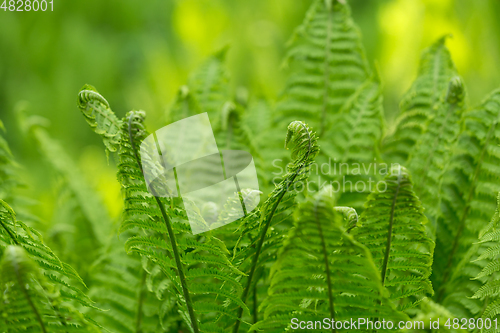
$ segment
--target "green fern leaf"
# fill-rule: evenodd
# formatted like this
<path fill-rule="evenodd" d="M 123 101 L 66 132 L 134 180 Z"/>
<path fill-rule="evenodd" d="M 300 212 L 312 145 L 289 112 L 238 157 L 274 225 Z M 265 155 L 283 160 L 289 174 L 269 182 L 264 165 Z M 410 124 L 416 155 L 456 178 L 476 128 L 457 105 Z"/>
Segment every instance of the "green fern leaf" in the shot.
<path fill-rule="evenodd" d="M 450 80 L 448 90 L 444 100 L 437 104 L 434 115 L 429 115 L 429 122 L 424 133 L 422 133 L 418 141 L 415 145 L 410 155 L 406 165 L 411 172 L 414 180 L 414 188 L 426 210 L 426 215 L 431 221 L 433 232 L 435 232 L 437 218 L 440 214 L 440 189 L 443 176 L 449 165 L 452 154 L 452 148 L 456 141 L 460 133 L 461 127 L 461 119 L 465 106 L 465 89 L 462 81 L 460 77 L 455 77 Z"/>
<path fill-rule="evenodd" d="M 399 165 L 395 165 L 391 168 L 390 172 L 381 183 L 377 184 L 377 189 L 369 196 L 365 205 L 366 209 L 360 216 L 360 227 L 353 230 L 353 236 L 370 250 L 376 265 L 380 272 L 383 284 L 390 292 L 390 298 L 394 301 L 398 308 L 403 310 L 414 306 L 424 297 L 434 293 L 429 279 L 433 257 L 434 243 L 427 235 L 424 225 L 427 221 L 421 204 L 414 192 L 410 175 L 407 170 Z"/>
<path fill-rule="evenodd" d="M 360 86 L 356 91 L 346 102 L 337 116 L 335 123 L 325 136 L 331 142 L 322 146 L 324 154 L 318 160 L 318 165 L 333 165 L 334 170 L 333 174 L 320 175 L 330 181 L 334 180 L 334 190 L 341 192 L 338 204 L 353 207 L 362 212 L 364 201 L 372 189 L 372 185 L 381 177 L 375 172 L 375 163 L 380 159 L 379 148 L 385 125 L 382 101 L 382 86 L 377 72 Z"/>
<path fill-rule="evenodd" d="M 94 265 L 92 280 L 93 285 L 90 290 L 89 294 L 99 307 L 106 311 L 93 311 L 91 314 L 93 318 L 107 328 L 116 332 L 129 333 L 141 332 L 146 333 L 158 332 L 176 327 L 181 320 L 179 315 L 175 315 L 175 298 L 171 297 L 169 301 L 158 300 L 170 296 L 164 295 L 163 290 L 168 289 L 169 283 L 162 279 L 163 274 L 158 266 L 150 265 L 141 261 L 138 255 L 127 255 L 124 250 L 122 241 L 115 239 L 114 243 L 110 245 L 110 251 L 102 256 Z"/>
<path fill-rule="evenodd" d="M 436 105 L 440 99 L 446 92 L 448 83 L 452 77 L 457 75 L 456 69 L 449 52 L 445 45 L 447 35 L 438 40 L 421 54 L 418 76 L 404 97 L 400 105 L 400 113 L 395 125 L 394 131 L 388 135 L 384 140 L 384 155 L 386 160 L 403 163 L 407 160 L 410 152 L 419 139 L 420 135 L 427 130 L 428 120 L 433 117 L 436 109 Z"/>
<path fill-rule="evenodd" d="M 485 228 L 481 230 L 479 238 L 479 243 L 473 245 L 469 252 L 473 254 L 465 258 L 471 260 L 460 267 L 460 271 L 456 270 L 454 275 L 459 275 L 459 279 L 455 276 L 451 281 L 448 296 L 444 302 L 450 307 L 456 307 L 452 302 L 458 300 L 460 305 L 466 310 L 467 317 L 481 317 L 483 321 L 487 319 L 492 320 L 498 318 L 500 299 L 500 290 L 498 281 L 500 276 L 498 236 L 498 229 L 500 221 L 500 193 L 497 198 L 497 209 L 490 222 Z M 500 330 L 494 326 L 489 329 L 482 330 L 482 332 L 499 332 Z M 469 283 L 465 283 L 465 278 L 469 278 Z M 465 299 L 459 300 L 460 296 Z M 458 289 L 450 289 L 454 287 Z"/>
<path fill-rule="evenodd" d="M 9 333 L 22 332 L 41 332 L 45 333 L 54 332 L 99 332 L 97 328 L 92 324 L 81 314 L 65 302 L 55 285 L 50 283 L 38 268 L 35 262 L 30 259 L 23 248 L 19 246 L 12 245 L 5 248 L 0 264 L 0 326 L 3 332 Z"/>
<path fill-rule="evenodd" d="M 334 209 L 334 201 L 331 187 L 327 187 L 313 198 L 299 206 L 294 227 L 290 231 L 271 273 L 271 284 L 268 298 L 260 305 L 264 312 L 264 319 L 252 326 L 251 330 L 265 329 L 266 332 L 283 332 L 284 328 L 289 327 L 292 318 L 301 318 L 314 321 L 329 318 L 339 321 L 363 318 L 371 318 L 400 319 L 405 317 L 393 308 L 382 285 L 380 277 L 367 248 L 356 241 L 346 233 Z M 324 327 L 322 331 L 331 331 Z"/>
<path fill-rule="evenodd" d="M 347 99 L 367 78 L 368 68 L 361 42 L 360 34 L 350 15 L 350 10 L 347 4 L 332 0 L 315 0 L 311 6 L 302 25 L 297 28 L 291 40 L 286 62 L 292 67 L 291 74 L 284 90 L 283 97 L 277 108 L 278 116 L 276 121 L 287 124 L 296 119 L 301 119 L 314 128 L 318 129 L 320 136 L 332 125 L 332 116 L 336 114 Z"/>
<path fill-rule="evenodd" d="M 216 326 L 221 330 L 229 324 L 225 318 L 228 311 L 206 314 L 203 310 L 198 311 L 197 307 L 207 308 L 206 303 L 220 305 L 212 308 L 227 309 L 233 303 L 247 308 L 235 294 L 242 289 L 235 278 L 242 274 L 230 262 L 227 249 L 223 250 L 223 243 L 208 233 L 203 240 L 198 236 L 190 235 L 186 217 L 183 211 L 177 207 L 180 203 L 178 199 L 172 198 L 168 199 L 153 197 L 147 189 L 141 165 L 152 162 L 144 155 L 140 160 L 137 148 L 148 134 L 143 124 L 145 111 L 130 111 L 121 123 L 118 146 L 119 159 L 118 178 L 124 191 L 125 203 L 124 222 L 121 227 L 121 231 L 130 230 L 133 236 L 141 230 L 147 237 L 131 236 L 125 244 L 129 252 L 140 254 L 157 266 L 171 283 L 170 289 L 177 301 L 177 306 L 188 327 L 196 332 L 209 332 Z M 211 322 L 216 318 L 217 324 Z M 152 170 L 156 165 L 151 165 Z"/>
<path fill-rule="evenodd" d="M 59 286 L 63 297 L 68 300 L 72 300 L 86 307 L 93 307 L 92 302 L 82 290 L 74 285 L 85 287 L 84 282 L 75 270 L 69 265 L 61 261 L 53 252 L 49 247 L 44 244 L 40 233 L 22 222 L 17 220 L 15 213 L 9 205 L 0 199 L 0 249 L 10 245 L 17 245 L 22 247 L 27 252 L 31 259 L 37 263 L 43 271 L 44 275 L 55 284 Z"/>
<path fill-rule="evenodd" d="M 239 252 L 239 245 L 235 246 L 235 253 L 233 261 L 239 263 L 241 271 L 249 272 L 246 281 L 246 285 L 241 298 L 245 303 L 249 295 L 251 288 L 255 286 L 254 276 L 257 269 L 266 263 L 281 244 L 283 238 L 280 232 L 276 231 L 273 227 L 281 222 L 287 216 L 287 212 L 293 205 L 297 190 L 296 185 L 307 180 L 309 169 L 319 151 L 316 135 L 303 122 L 295 121 L 289 124 L 285 142 L 285 148 L 292 147 L 291 160 L 287 167 L 287 172 L 263 205 L 261 209 L 250 214 L 244 219 L 240 238 L 237 243 L 241 244 L 246 237 L 250 243 Z M 241 322 L 238 320 L 232 332 L 238 333 Z M 243 312 L 243 306 L 238 309 L 237 319 L 241 319 Z M 258 235 L 254 232 L 258 230 Z"/>
<path fill-rule="evenodd" d="M 447 171 L 443 177 L 441 191 L 441 213 L 438 220 L 436 236 L 436 258 L 433 269 L 433 283 L 437 291 L 437 300 L 441 301 L 446 297 L 447 284 L 452 275 L 454 270 L 477 238 L 480 230 L 485 227 L 495 211 L 495 198 L 494 193 L 500 192 L 500 168 L 496 167 L 500 164 L 500 126 L 499 122 L 500 104 L 500 90 L 496 90 L 484 100 L 481 105 L 465 113 L 463 117 L 463 129 L 456 143 L 452 148 L 454 154 Z"/>

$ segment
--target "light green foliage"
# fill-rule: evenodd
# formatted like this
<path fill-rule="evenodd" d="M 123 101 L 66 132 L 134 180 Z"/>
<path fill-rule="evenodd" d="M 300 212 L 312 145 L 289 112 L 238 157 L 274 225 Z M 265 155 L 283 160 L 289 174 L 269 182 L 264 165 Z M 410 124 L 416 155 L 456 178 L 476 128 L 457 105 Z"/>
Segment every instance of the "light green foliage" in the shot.
<path fill-rule="evenodd" d="M 311 127 L 316 128 L 321 137 L 326 130 L 332 125 L 332 116 L 336 114 L 349 97 L 367 77 L 368 70 L 359 32 L 350 15 L 350 9 L 346 3 L 334 0 L 315 0 L 306 15 L 304 22 L 296 30 L 291 40 L 286 60 L 292 71 L 289 77 L 280 102 L 277 107 L 278 116 L 276 121 L 287 124 L 294 120 L 300 119 L 306 122 Z"/>
<path fill-rule="evenodd" d="M 433 290 L 429 278 L 431 271 L 434 243 L 426 233 L 424 224 L 428 222 L 423 213 L 423 208 L 413 189 L 413 184 L 407 170 L 403 167 L 395 166 L 390 171 L 383 181 L 377 185 L 377 189 L 369 196 L 365 205 L 366 209 L 360 217 L 360 227 L 353 229 L 353 236 L 371 251 L 375 263 L 381 275 L 383 285 L 389 289 L 391 299 L 402 310 L 416 305 L 423 297 L 433 295 Z"/>
<path fill-rule="evenodd" d="M 264 310 L 264 320 L 253 326 L 253 330 L 261 329 L 267 332 L 282 332 L 290 323 L 292 318 L 302 318 L 314 321 L 329 318 L 339 321 L 352 319 L 357 322 L 358 316 L 371 318 L 378 317 L 395 320 L 404 319 L 403 315 L 397 312 L 387 298 L 387 291 L 383 288 L 379 274 L 368 249 L 346 233 L 335 210 L 331 187 L 327 187 L 314 197 L 302 204 L 296 212 L 296 218 L 294 226 L 290 231 L 285 242 L 271 271 L 271 284 L 268 292 L 270 296 L 260 305 Z"/>
<path fill-rule="evenodd" d="M 338 207 L 334 207 L 334 210 L 340 214 L 344 216 L 344 220 L 347 220 L 344 226 L 344 227 L 349 234 L 350 230 L 357 226 L 359 218 L 357 213 L 355 209 L 351 207 L 336 206 Z"/>
<path fill-rule="evenodd" d="M 424 329 L 420 328 L 417 328 L 405 330 L 402 332 L 415 333 L 421 333 L 425 332 L 432 333 L 437 331 L 447 333 L 465 333 L 469 330 L 460 328 L 456 329 L 451 326 L 447 326 L 446 324 L 452 323 L 462 318 L 468 318 L 460 316 L 456 317 L 449 311 L 445 307 L 427 298 L 420 302 L 416 315 L 412 318 L 414 322 L 424 322 Z M 430 328 L 429 321 L 431 317 L 433 324 L 433 328 Z"/>
<path fill-rule="evenodd" d="M 35 142 L 44 156 L 47 162 L 51 164 L 52 168 L 65 178 L 66 184 L 76 199 L 81 210 L 89 225 L 84 229 L 90 229 L 90 237 L 101 244 L 105 244 L 110 235 L 110 230 L 112 223 L 108 213 L 104 210 L 101 202 L 92 189 L 85 180 L 83 175 L 77 166 L 64 150 L 60 143 L 52 138 L 50 136 L 46 129 L 42 127 L 43 119 L 32 116 L 26 119 L 21 120 L 23 129 L 31 134 Z"/>
<path fill-rule="evenodd" d="M 0 224 L 2 228 L 0 228 L 0 249 L 10 245 L 17 245 L 25 249 L 31 258 L 42 268 L 44 273 L 48 278 L 61 287 L 61 291 L 62 297 L 69 300 L 73 300 L 85 306 L 91 306 L 91 300 L 75 285 L 86 286 L 78 274 L 72 267 L 65 263 L 60 261 L 58 257 L 43 242 L 41 234 L 34 229 L 17 220 L 15 213 L 9 205 L 0 199 Z"/>
<path fill-rule="evenodd" d="M 397 162 L 402 163 L 406 161 L 413 147 L 417 142 L 421 134 L 427 130 L 428 120 L 432 118 L 436 111 L 436 105 L 445 93 L 450 79 L 457 74 L 455 67 L 445 43 L 447 36 L 444 36 L 423 52 L 421 57 L 418 76 L 407 93 L 404 96 L 400 106 L 401 112 L 397 120 L 393 132 L 385 138 L 384 152 L 387 158 Z"/>

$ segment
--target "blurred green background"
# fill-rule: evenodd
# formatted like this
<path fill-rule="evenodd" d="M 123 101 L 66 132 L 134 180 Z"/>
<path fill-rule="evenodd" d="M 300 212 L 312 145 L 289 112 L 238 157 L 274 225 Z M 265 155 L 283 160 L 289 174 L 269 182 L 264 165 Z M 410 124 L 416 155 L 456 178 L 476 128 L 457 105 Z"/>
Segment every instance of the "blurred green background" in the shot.
<path fill-rule="evenodd" d="M 24 107 L 30 112 L 50 119 L 49 131 L 63 146 L 80 167 L 88 182 L 98 190 L 113 217 L 119 217 L 121 206 L 120 194 L 112 159 L 108 164 L 101 139 L 90 130 L 76 106 L 77 91 L 86 83 L 94 85 L 108 100 L 114 111 L 121 117 L 130 109 L 146 109 L 150 129 L 160 128 L 179 87 L 185 83 L 190 72 L 200 65 L 206 57 L 229 44 L 228 62 L 233 92 L 243 87 L 248 90 L 250 98 L 264 98 L 272 105 L 283 86 L 287 73 L 281 67 L 288 38 L 303 19 L 311 0 L 174 0 L 67 1 L 54 0 L 54 12 L 0 12 L 0 117 L 7 129 L 6 136 L 16 158 L 25 167 L 22 171 L 27 186 L 25 195 L 37 199 L 32 209 L 46 221 L 53 219 L 58 180 L 31 142 L 24 137 L 17 127 L 15 108 Z M 500 85 L 500 0 L 351 0 L 352 14 L 361 30 L 369 62 L 378 62 L 384 83 L 385 112 L 390 123 L 398 111 L 399 99 L 416 75 L 420 51 L 445 33 L 454 35 L 447 43 L 455 62 L 468 87 L 470 105 L 477 104 L 489 92 Z"/>

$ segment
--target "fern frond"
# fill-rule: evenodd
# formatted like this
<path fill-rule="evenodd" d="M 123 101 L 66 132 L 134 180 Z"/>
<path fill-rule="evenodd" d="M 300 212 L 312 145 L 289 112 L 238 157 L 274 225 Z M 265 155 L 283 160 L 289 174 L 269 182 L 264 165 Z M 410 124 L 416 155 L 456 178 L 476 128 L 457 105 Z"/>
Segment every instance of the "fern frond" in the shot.
<path fill-rule="evenodd" d="M 45 333 L 54 332 L 99 332 L 97 328 L 92 324 L 81 314 L 65 302 L 55 285 L 50 283 L 35 264 L 28 256 L 21 246 L 11 245 L 5 248 L 0 264 L 0 326 L 3 332 L 9 333 L 22 332 L 41 332 Z"/>
<path fill-rule="evenodd" d="M 332 174 L 320 175 L 328 180 L 337 182 L 336 190 L 341 192 L 339 204 L 362 210 L 364 201 L 371 190 L 371 184 L 379 180 L 379 176 L 375 171 L 375 162 L 380 159 L 379 150 L 380 142 L 385 128 L 385 124 L 382 100 L 382 85 L 377 70 L 368 80 L 364 82 L 346 102 L 337 116 L 335 123 L 326 134 L 330 144 L 324 144 L 323 155 L 318 160 L 318 164 L 326 163 L 331 164 L 334 157 L 334 164 L 340 167 Z M 347 168 L 342 167 L 347 164 Z M 359 184 L 363 185 L 362 189 Z"/>
<path fill-rule="evenodd" d="M 164 288 L 168 289 L 170 283 L 161 278 L 157 282 L 156 277 L 163 276 L 159 267 L 141 263 L 141 259 L 137 254 L 127 255 L 124 250 L 123 242 L 116 239 L 110 252 L 105 254 L 95 263 L 95 267 L 92 275 L 93 285 L 90 290 L 89 294 L 99 307 L 106 311 L 95 311 L 91 313 L 93 318 L 107 328 L 117 332 L 130 333 L 140 332 L 149 333 L 164 331 L 176 326 L 181 320 L 179 316 L 174 313 L 175 303 L 174 297 L 161 301 L 159 300 L 169 296 L 163 293 Z M 159 283 L 165 283 L 161 287 Z"/>
<path fill-rule="evenodd" d="M 332 116 L 336 114 L 347 99 L 367 78 L 368 68 L 361 42 L 360 32 L 350 16 L 350 9 L 347 4 L 332 0 L 315 0 L 307 13 L 304 21 L 296 30 L 291 40 L 286 62 L 292 67 L 291 73 L 283 93 L 283 97 L 277 107 L 278 116 L 276 121 L 287 124 L 296 119 L 301 119 L 312 127 L 317 129 L 321 136 L 332 124 Z"/>
<path fill-rule="evenodd" d="M 414 306 L 424 297 L 434 293 L 429 279 L 433 257 L 434 243 L 426 233 L 424 225 L 427 221 L 421 203 L 413 190 L 413 186 L 410 175 L 404 167 L 395 164 L 383 181 L 378 184 L 375 191 L 369 196 L 365 205 L 366 209 L 360 216 L 360 227 L 353 230 L 353 236 L 370 250 L 376 265 L 380 272 L 383 285 L 389 289 L 391 298 L 399 308 L 403 310 Z"/>
<path fill-rule="evenodd" d="M 299 121 L 295 121 L 289 124 L 285 142 L 285 148 L 292 148 L 291 156 L 292 160 L 287 167 L 287 172 L 263 205 L 260 210 L 248 215 L 243 221 L 243 226 L 239 242 L 244 238 L 249 237 L 250 244 L 237 254 L 238 247 L 235 247 L 235 255 L 233 260 L 240 263 L 240 269 L 245 272 L 249 271 L 246 281 L 246 285 L 241 298 L 245 303 L 254 284 L 253 278 L 257 268 L 266 263 L 280 245 L 283 238 L 279 232 L 275 232 L 272 227 L 280 221 L 279 214 L 286 215 L 288 210 L 294 203 L 294 198 L 297 193 L 296 184 L 303 182 L 307 179 L 309 169 L 319 151 L 316 134 L 309 129 L 305 124 Z M 233 330 L 234 333 L 238 333 L 241 322 L 238 320 Z M 243 307 L 239 307 L 237 317 L 241 318 L 243 314 Z M 258 228 L 258 236 L 254 237 L 251 233 Z M 273 220 L 275 215 L 279 217 Z M 271 233 L 267 233 L 271 227 Z"/>
<path fill-rule="evenodd" d="M 90 127 L 94 129 L 95 132 L 103 137 L 103 141 L 106 147 L 107 151 L 116 152 L 120 141 L 119 134 L 120 134 L 121 122 L 111 110 L 107 101 L 95 88 L 89 85 L 84 85 L 78 95 L 77 104 Z"/>
<path fill-rule="evenodd" d="M 221 150 L 245 150 L 250 152 L 254 158 L 259 157 L 259 152 L 253 143 L 253 137 L 249 129 L 243 121 L 243 116 L 245 111 L 241 106 L 231 102 L 226 102 L 223 106 L 220 116 L 219 125 L 214 132 L 216 139 L 218 148 Z"/>
<path fill-rule="evenodd" d="M 473 245 L 454 271 L 446 290 L 446 297 L 443 302 L 444 305 L 457 315 L 467 318 L 479 318 L 492 320 L 498 317 L 498 306 L 500 299 L 500 290 L 498 287 L 498 281 L 500 277 L 500 255 L 498 243 L 498 229 L 500 221 L 500 193 L 497 198 L 497 209 L 488 225 L 481 230 L 478 242 Z M 486 329 L 480 332 L 500 332 L 494 325 L 490 329 Z"/>
<path fill-rule="evenodd" d="M 465 113 L 463 117 L 463 129 L 456 143 L 452 148 L 454 154 L 449 167 L 443 178 L 441 193 L 441 213 L 438 221 L 436 237 L 436 258 L 433 269 L 433 283 L 438 291 L 436 300 L 441 301 L 445 298 L 448 289 L 447 284 L 455 268 L 478 237 L 480 230 L 485 227 L 495 211 L 495 193 L 500 192 L 500 169 L 494 166 L 500 165 L 500 155 L 498 147 L 500 143 L 500 90 L 496 90 L 483 101 L 481 105 Z"/>
<path fill-rule="evenodd" d="M 264 312 L 264 319 L 252 326 L 251 330 L 265 329 L 266 332 L 283 332 L 290 324 L 292 318 L 305 318 L 312 321 L 330 318 L 336 321 L 350 320 L 357 321 L 357 318 L 404 318 L 403 314 L 397 312 L 387 298 L 387 292 L 382 286 L 380 277 L 367 248 L 356 241 L 346 233 L 334 209 L 333 191 L 331 187 L 327 187 L 314 197 L 299 206 L 294 226 L 290 231 L 271 273 L 271 285 L 269 289 L 269 297 L 260 305 Z M 323 328 L 322 332 L 331 330 Z"/>
<path fill-rule="evenodd" d="M 481 315 L 486 303 L 479 299 L 471 298 L 486 280 L 481 276 L 479 276 L 488 263 L 485 259 L 489 250 L 493 248 L 495 244 L 491 242 L 485 242 L 483 243 L 477 243 L 472 245 L 462 258 L 458 265 L 454 268 L 453 275 L 451 276 L 446 288 L 446 296 L 441 303 L 446 309 L 459 318 L 476 318 Z"/>
<path fill-rule="evenodd" d="M 27 252 L 31 259 L 37 263 L 43 271 L 43 273 L 48 279 L 59 287 L 63 298 L 68 301 L 72 300 L 86 307 L 93 307 L 92 302 L 88 297 L 78 286 L 85 287 L 84 282 L 75 270 L 69 265 L 61 261 L 53 252 L 49 247 L 44 244 L 40 233 L 22 222 L 17 220 L 15 213 L 9 205 L 0 199 L 0 249 L 10 245 L 16 245 L 21 247 Z"/>
<path fill-rule="evenodd" d="M 229 262 L 229 252 L 219 240 L 207 233 L 204 237 L 190 235 L 185 212 L 178 207 L 180 201 L 174 198 L 158 198 L 149 193 L 144 180 L 142 165 L 148 162 L 151 170 L 156 170 L 161 175 L 161 166 L 155 165 L 153 160 L 144 155 L 140 160 L 137 148 L 148 135 L 143 124 L 145 113 L 141 111 L 131 111 L 122 122 L 119 145 L 119 154 L 118 177 L 123 189 L 125 198 L 125 220 L 121 227 L 122 231 L 130 230 L 133 235 L 139 232 L 144 233 L 145 237 L 133 236 L 129 238 L 126 245 L 129 252 L 139 254 L 159 267 L 171 286 L 169 287 L 177 301 L 177 308 L 187 325 L 195 331 L 209 332 L 222 330 L 229 324 L 224 318 L 231 303 L 247 308 L 235 294 L 242 288 L 238 284 L 236 277 L 242 274 Z M 206 313 L 209 303 L 214 312 Z M 217 313 L 216 309 L 225 310 Z M 171 298 L 165 301 L 171 303 Z"/>
<path fill-rule="evenodd" d="M 346 232 L 350 233 L 350 230 L 356 227 L 357 227 L 359 217 L 355 209 L 350 207 L 346 207 L 339 206 L 335 207 L 334 206 L 334 211 L 342 215 L 347 222 L 345 226 Z"/>
<path fill-rule="evenodd" d="M 440 192 L 442 177 L 448 168 L 452 154 L 452 148 L 456 141 L 460 133 L 461 127 L 461 118 L 465 108 L 465 87 L 460 77 L 453 77 L 450 81 L 446 95 L 443 100 L 436 105 L 435 114 L 430 115 L 426 129 L 420 136 L 412 151 L 406 164 L 407 168 L 411 171 L 414 182 L 414 188 L 426 210 L 426 215 L 431 221 L 433 232 L 435 232 L 437 218 L 440 213 Z"/>
<path fill-rule="evenodd" d="M 403 163 L 407 160 L 410 152 L 419 139 L 420 135 L 427 130 L 428 120 L 433 117 L 436 110 L 435 107 L 446 91 L 448 83 L 452 77 L 457 75 L 456 69 L 445 43 L 447 35 L 438 40 L 421 54 L 418 76 L 404 97 L 400 105 L 400 114 L 396 122 L 394 131 L 387 136 L 384 140 L 384 155 L 386 160 Z"/>

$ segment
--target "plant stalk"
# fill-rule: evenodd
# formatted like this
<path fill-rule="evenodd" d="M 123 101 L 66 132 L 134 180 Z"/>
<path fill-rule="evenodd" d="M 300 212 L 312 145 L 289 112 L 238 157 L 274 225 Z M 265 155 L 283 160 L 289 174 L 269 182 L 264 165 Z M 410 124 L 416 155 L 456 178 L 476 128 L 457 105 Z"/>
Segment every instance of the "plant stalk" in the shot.
<path fill-rule="evenodd" d="M 193 305 L 187 285 L 187 280 L 184 272 L 184 268 L 180 258 L 180 256 L 177 245 L 174 232 L 172 227 L 171 222 L 167 214 L 163 205 L 158 197 L 153 193 L 154 197 L 159 208 L 162 214 L 163 219 L 167 229 L 174 256 L 179 277 L 183 292 L 183 294 L 190 319 L 192 328 L 194 333 L 199 333 L 199 329 L 198 324 L 194 310 Z M 141 163 L 139 158 L 137 154 L 135 144 L 133 138 L 131 125 L 133 114 L 129 118 L 128 126 L 129 136 L 130 143 L 137 163 L 142 172 L 143 171 Z"/>
<path fill-rule="evenodd" d="M 254 275 L 265 238 L 271 222 L 278 206 L 297 176 L 302 170 L 306 165 L 311 149 L 311 139 L 310 134 L 305 125 L 302 124 L 308 134 L 309 144 L 308 151 L 304 159 L 303 163 L 297 170 L 288 183 L 285 190 L 283 190 L 275 204 L 274 204 L 270 214 L 259 236 L 259 240 L 257 246 L 256 251 L 252 260 L 251 269 L 249 273 L 246 286 L 242 294 L 242 302 L 245 304 L 252 285 L 252 280 Z M 237 320 L 233 329 L 233 333 L 238 333 L 241 322 L 241 318 L 243 314 L 243 307 L 239 307 L 237 315 Z"/>

